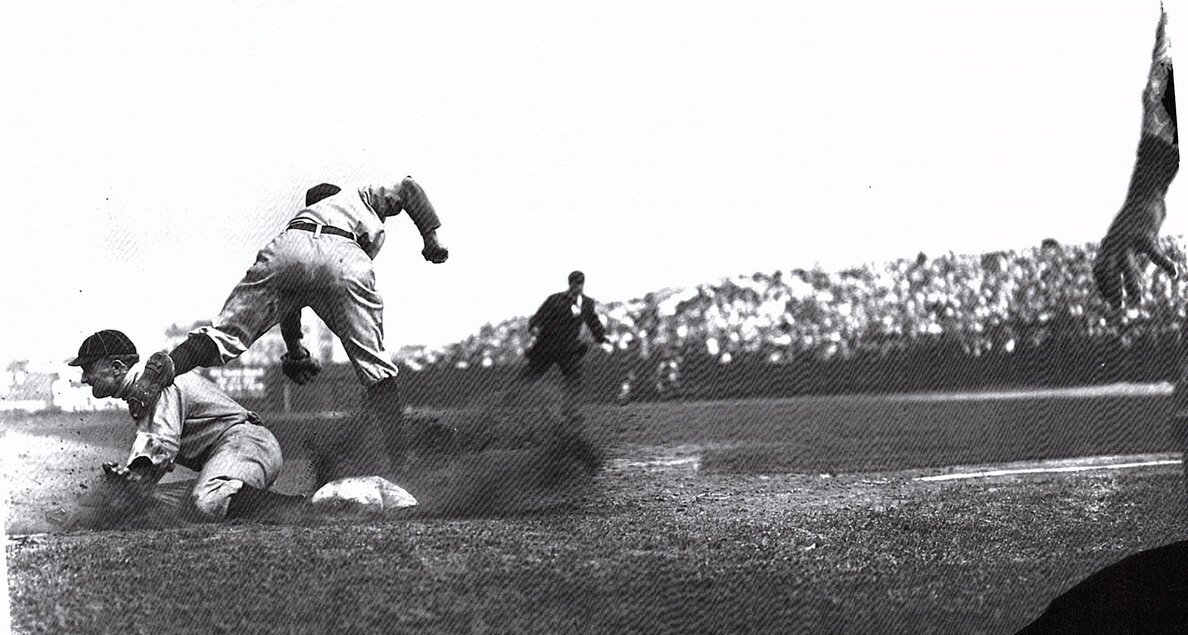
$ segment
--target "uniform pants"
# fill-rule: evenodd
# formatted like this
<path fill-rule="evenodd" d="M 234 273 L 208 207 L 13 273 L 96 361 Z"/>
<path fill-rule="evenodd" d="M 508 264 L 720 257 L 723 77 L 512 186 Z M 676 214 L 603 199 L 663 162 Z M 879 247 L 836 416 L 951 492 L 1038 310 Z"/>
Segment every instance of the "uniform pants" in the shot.
<path fill-rule="evenodd" d="M 230 498 L 245 485 L 261 490 L 266 490 L 274 483 L 280 474 L 283 464 L 281 449 L 274 435 L 262 425 L 243 423 L 229 428 L 211 450 L 198 475 L 197 481 L 189 496 L 194 509 L 202 517 L 208 519 L 222 519 L 226 514 Z"/>
<path fill-rule="evenodd" d="M 345 237 L 298 230 L 285 230 L 257 254 L 257 260 L 231 292 L 212 326 L 197 329 L 192 333 L 208 336 L 217 344 L 222 364 L 238 357 L 260 337 L 289 314 L 309 305 L 341 341 L 360 382 L 366 387 L 397 375 L 398 370 L 383 346 L 382 299 L 376 288 L 372 261 L 357 243 Z"/>

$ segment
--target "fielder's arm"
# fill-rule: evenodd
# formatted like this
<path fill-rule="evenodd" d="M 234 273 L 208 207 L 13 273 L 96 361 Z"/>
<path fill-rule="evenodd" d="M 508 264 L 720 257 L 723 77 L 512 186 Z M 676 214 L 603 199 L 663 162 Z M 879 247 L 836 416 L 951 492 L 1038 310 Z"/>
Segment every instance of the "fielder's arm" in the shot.
<path fill-rule="evenodd" d="M 1158 27 L 1150 72 L 1143 96 L 1143 128 L 1135 164 L 1124 203 L 1101 242 L 1093 268 L 1095 283 L 1100 293 L 1111 306 L 1120 307 L 1124 299 L 1133 305 L 1141 300 L 1139 257 L 1145 256 L 1174 278 L 1176 274 L 1175 263 L 1158 247 L 1158 236 L 1166 215 L 1165 195 L 1179 168 L 1178 129 L 1175 100 L 1173 67 L 1166 35 L 1166 13 L 1162 13 Z"/>
<path fill-rule="evenodd" d="M 422 253 L 426 260 L 435 263 L 445 262 L 448 258 L 448 250 L 439 240 L 436 232 L 441 226 L 440 220 L 432 204 L 429 200 L 422 187 L 410 177 L 405 177 L 401 184 L 401 197 L 403 210 L 407 213 L 421 234 L 424 241 L 424 246 Z"/>
<path fill-rule="evenodd" d="M 400 192 L 403 210 L 407 213 L 422 235 L 435 231 L 442 225 L 434 208 L 423 189 L 417 182 L 410 177 L 406 177 L 402 180 Z"/>
<path fill-rule="evenodd" d="M 301 343 L 303 338 L 301 319 L 301 310 L 298 309 L 283 317 L 280 323 L 281 335 L 291 357 L 299 358 L 308 355 L 308 353 Z"/>
<path fill-rule="evenodd" d="M 286 316 L 281 322 L 282 337 L 288 350 L 281 358 L 281 365 L 283 373 L 292 381 L 299 385 L 305 385 L 320 373 L 321 365 L 301 343 L 302 337 L 300 314 L 300 308 Z"/>

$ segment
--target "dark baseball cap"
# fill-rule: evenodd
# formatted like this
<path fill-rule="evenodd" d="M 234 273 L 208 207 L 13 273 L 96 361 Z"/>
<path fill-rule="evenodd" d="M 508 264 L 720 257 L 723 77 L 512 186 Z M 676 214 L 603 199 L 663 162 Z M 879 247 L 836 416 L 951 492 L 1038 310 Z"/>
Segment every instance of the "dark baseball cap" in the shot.
<path fill-rule="evenodd" d="M 69 366 L 82 366 L 106 356 L 123 355 L 136 355 L 137 351 L 131 340 L 123 332 L 108 329 L 100 331 L 86 338 L 80 347 L 77 358 L 70 362 Z"/>
<path fill-rule="evenodd" d="M 574 271 L 568 275 L 568 281 L 570 285 L 579 284 L 584 284 L 585 278 L 584 273 L 580 271 Z"/>
<path fill-rule="evenodd" d="M 307 190 L 305 203 L 307 207 L 311 206 L 320 201 L 341 192 L 341 188 L 335 185 L 326 183 L 322 183 Z"/>

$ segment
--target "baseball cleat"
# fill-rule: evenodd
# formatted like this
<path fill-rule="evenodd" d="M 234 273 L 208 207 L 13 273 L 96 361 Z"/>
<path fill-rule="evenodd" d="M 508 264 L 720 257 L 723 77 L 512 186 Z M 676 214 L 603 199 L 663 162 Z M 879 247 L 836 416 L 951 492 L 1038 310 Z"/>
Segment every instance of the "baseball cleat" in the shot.
<path fill-rule="evenodd" d="M 138 421 L 142 419 L 155 403 L 164 388 L 172 384 L 174 380 L 174 364 L 172 359 L 166 352 L 157 352 L 152 354 L 146 362 L 142 374 L 132 386 L 126 399 L 129 406 L 129 411 L 133 419 Z"/>
<path fill-rule="evenodd" d="M 318 489 L 309 500 L 314 505 L 326 505 L 335 503 L 356 505 L 370 510 L 379 511 L 415 506 L 418 501 L 404 489 L 379 476 L 367 476 L 365 477 L 348 477 L 330 482 Z"/>

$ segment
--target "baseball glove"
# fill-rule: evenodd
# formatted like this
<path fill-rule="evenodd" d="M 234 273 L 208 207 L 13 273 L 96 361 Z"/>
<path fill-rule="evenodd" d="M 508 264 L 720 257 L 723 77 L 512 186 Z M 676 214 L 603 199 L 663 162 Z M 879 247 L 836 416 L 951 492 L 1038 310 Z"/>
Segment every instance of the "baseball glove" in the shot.
<path fill-rule="evenodd" d="M 306 350 L 304 357 L 294 358 L 287 353 L 281 357 L 282 366 L 282 370 L 289 379 L 299 385 L 305 385 L 315 377 L 321 370 L 321 365 L 317 360 L 313 359 Z"/>

